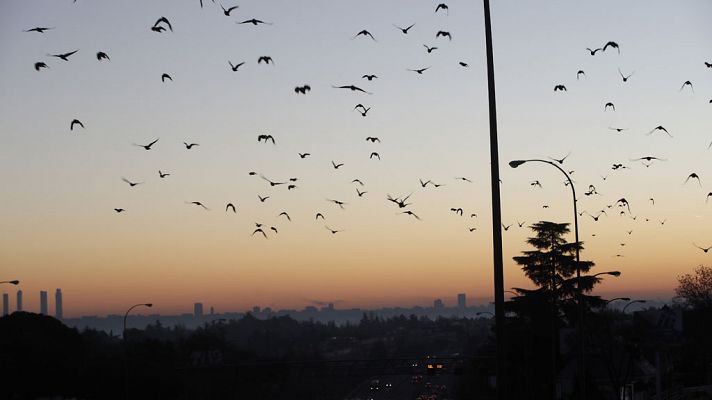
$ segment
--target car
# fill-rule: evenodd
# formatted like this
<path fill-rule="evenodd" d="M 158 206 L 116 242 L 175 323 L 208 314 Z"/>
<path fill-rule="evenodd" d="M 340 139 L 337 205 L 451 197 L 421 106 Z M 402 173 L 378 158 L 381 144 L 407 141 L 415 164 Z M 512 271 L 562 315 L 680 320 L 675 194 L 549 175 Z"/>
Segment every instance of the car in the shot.
<path fill-rule="evenodd" d="M 372 391 L 376 391 L 380 390 L 380 381 L 377 379 L 375 379 L 371 381 L 370 386 L 370 390 Z"/>

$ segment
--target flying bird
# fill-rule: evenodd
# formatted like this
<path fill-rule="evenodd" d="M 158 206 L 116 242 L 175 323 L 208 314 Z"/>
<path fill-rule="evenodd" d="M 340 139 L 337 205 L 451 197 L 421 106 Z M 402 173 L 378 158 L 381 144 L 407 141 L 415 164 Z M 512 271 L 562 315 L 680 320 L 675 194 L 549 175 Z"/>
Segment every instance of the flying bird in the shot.
<path fill-rule="evenodd" d="M 624 131 L 628 130 L 628 128 L 620 128 L 610 127 L 607 129 L 612 130 L 613 130 L 619 133 L 623 132 Z"/>
<path fill-rule="evenodd" d="M 188 151 L 189 150 L 193 148 L 195 146 L 201 146 L 197 143 L 190 143 L 183 142 L 183 143 Z"/>
<path fill-rule="evenodd" d="M 357 183 L 361 186 L 364 186 L 364 183 L 359 179 L 355 179 L 350 182 L 352 183 Z"/>
<path fill-rule="evenodd" d="M 501 224 L 502 228 L 506 231 L 510 230 L 508 229 L 513 225 L 509 224 L 511 225 L 506 225 L 506 226 L 503 224 Z"/>
<path fill-rule="evenodd" d="M 469 64 L 468 64 L 464 62 L 461 61 L 457 63 L 459 64 L 459 65 L 466 68 L 469 67 Z"/>
<path fill-rule="evenodd" d="M 567 87 L 566 89 L 565 85 L 559 84 L 554 86 L 554 92 L 559 91 L 567 91 Z"/>
<path fill-rule="evenodd" d="M 518 226 L 521 228 L 526 222 L 526 221 L 521 222 L 517 221 L 516 221 Z"/>
<path fill-rule="evenodd" d="M 78 52 L 78 50 L 76 50 L 71 52 L 60 54 L 48 54 L 48 56 L 59 58 L 63 60 L 64 61 L 69 61 L 69 57 Z"/>
<path fill-rule="evenodd" d="M 228 61 L 230 67 L 233 72 L 237 72 L 239 67 L 245 64 L 245 62 L 241 62 L 235 65 L 230 61 Z"/>
<path fill-rule="evenodd" d="M 288 219 L 287 220 L 291 222 L 291 218 L 287 212 L 280 212 L 282 213 L 278 214 L 278 218 L 280 216 L 284 216 Z"/>
<path fill-rule="evenodd" d="M 684 86 L 689 86 L 692 92 L 694 93 L 693 83 L 692 85 L 691 81 L 688 80 L 684 82 L 680 88 L 679 91 L 681 91 L 686 87 Z"/>
<path fill-rule="evenodd" d="M 367 193 L 367 191 L 359 191 L 359 189 L 357 188 L 355 188 L 357 193 L 358 197 L 362 197 L 363 195 Z"/>
<path fill-rule="evenodd" d="M 401 214 L 405 214 L 410 215 L 417 219 L 417 220 L 421 220 L 420 217 L 411 211 L 410 210 L 406 210 L 406 211 L 401 212 Z"/>
<path fill-rule="evenodd" d="M 408 34 L 408 31 L 416 24 L 414 23 L 409 26 L 405 28 L 400 27 L 394 24 L 392 25 L 395 27 L 400 30 L 403 34 Z"/>
<path fill-rule="evenodd" d="M 254 18 L 247 20 L 237 23 L 240 24 L 247 24 L 249 23 L 254 25 L 255 26 L 259 25 L 257 24 L 273 25 L 273 23 L 267 22 L 262 21 Z"/>
<path fill-rule="evenodd" d="M 310 156 L 310 153 L 298 153 L 298 154 L 301 159 L 305 159 L 308 156 Z"/>
<path fill-rule="evenodd" d="M 110 57 L 104 52 L 100 51 L 96 53 L 96 57 L 98 61 L 100 61 L 105 60 L 110 61 Z"/>
<path fill-rule="evenodd" d="M 231 12 L 239 7 L 238 5 L 230 7 L 227 9 L 225 9 L 224 6 L 223 7 L 221 3 L 220 6 L 222 8 L 224 15 L 229 17 Z"/>
<path fill-rule="evenodd" d="M 415 72 L 422 75 L 424 71 L 425 71 L 431 68 L 432 67 L 425 67 L 427 68 L 415 69 L 406 69 L 409 71 Z"/>
<path fill-rule="evenodd" d="M 271 225 L 270 230 L 271 230 L 275 232 L 276 233 L 278 233 L 278 231 L 276 227 L 272 226 Z"/>
<path fill-rule="evenodd" d="M 298 94 L 301 93 L 301 94 L 305 94 L 311 90 L 311 87 L 308 85 L 304 85 L 302 86 L 298 86 L 294 88 L 294 92 Z"/>
<path fill-rule="evenodd" d="M 49 68 L 47 64 L 43 62 L 37 62 L 34 64 L 34 68 L 37 72 L 38 71 L 42 68 Z"/>
<path fill-rule="evenodd" d="M 618 71 L 624 83 L 628 81 L 628 79 L 636 72 L 634 71 L 630 74 L 626 76 L 627 75 L 624 75 L 620 69 L 619 67 L 618 70 Z"/>
<path fill-rule="evenodd" d="M 143 145 L 134 143 L 133 145 L 135 146 L 142 147 L 146 150 L 150 150 L 153 145 L 160 139 L 158 138 L 146 145 Z"/>
<path fill-rule="evenodd" d="M 712 63 L 704 62 L 705 66 L 708 68 L 712 68 Z"/>
<path fill-rule="evenodd" d="M 649 135 L 650 135 L 657 131 L 661 131 L 666 133 L 666 134 L 672 138 L 672 135 L 670 135 L 666 128 L 662 127 L 664 126 L 659 125 L 651 130 L 651 131 L 646 134 Z"/>
<path fill-rule="evenodd" d="M 361 35 L 370 37 L 373 41 L 377 41 L 376 40 L 372 34 L 368 31 L 364 29 L 357 33 L 352 39 L 352 40 Z"/>
<path fill-rule="evenodd" d="M 253 236 L 257 233 L 261 233 L 264 237 L 265 239 L 269 239 L 268 238 L 266 234 L 261 228 L 258 228 L 254 230 L 251 236 Z"/>
<path fill-rule="evenodd" d="M 327 201 L 331 202 L 337 205 L 342 209 L 345 209 L 344 205 L 347 204 L 343 202 L 338 200 L 331 199 L 327 199 Z"/>
<path fill-rule="evenodd" d="M 376 152 L 372 152 L 369 157 L 369 159 L 371 159 L 375 157 L 379 159 L 377 160 L 381 160 L 381 159 L 380 155 Z"/>
<path fill-rule="evenodd" d="M 464 181 L 470 183 L 471 183 L 473 182 L 469 179 L 465 177 L 456 177 L 455 179 Z"/>
<path fill-rule="evenodd" d="M 610 106 L 615 112 L 615 105 L 611 102 L 607 102 L 604 106 L 604 113 Z"/>
<path fill-rule="evenodd" d="M 159 176 L 160 178 L 164 178 L 171 175 L 170 173 L 164 173 L 160 170 L 157 172 L 159 172 Z"/>
<path fill-rule="evenodd" d="M 705 253 L 707 253 L 711 248 L 712 250 L 712 246 L 711 246 L 704 248 L 697 245 L 693 242 L 693 246 L 701 250 Z"/>
<path fill-rule="evenodd" d="M 165 82 L 166 79 L 170 79 L 168 80 L 173 81 L 172 77 L 168 74 L 167 73 L 163 73 L 161 77 L 161 81 L 164 82 Z"/>
<path fill-rule="evenodd" d="M 449 14 L 449 7 L 445 3 L 442 3 L 438 4 L 435 10 L 435 14 L 436 13 L 441 10 L 444 10 L 448 16 Z"/>
<path fill-rule="evenodd" d="M 595 48 L 597 49 L 586 48 L 590 53 L 591 56 L 595 56 L 595 54 L 599 51 L 603 50 L 603 48 Z"/>
<path fill-rule="evenodd" d="M 321 220 L 325 220 L 325 218 L 323 214 L 321 213 L 317 213 L 315 217 L 315 220 L 318 220 L 320 216 L 323 219 Z"/>
<path fill-rule="evenodd" d="M 697 173 L 692 172 L 694 173 L 689 174 L 687 178 L 685 180 L 683 184 L 685 184 L 691 179 L 695 179 L 699 182 L 697 183 L 702 187 L 700 179 Z"/>
<path fill-rule="evenodd" d="M 324 227 L 328 230 L 333 234 L 335 234 L 343 231 L 340 230 L 335 230 L 329 227 L 330 226 L 326 226 Z"/>
<path fill-rule="evenodd" d="M 348 89 L 352 91 L 357 91 L 362 92 L 368 94 L 373 94 L 370 92 L 368 92 L 356 86 L 352 85 L 348 85 L 338 86 L 332 85 L 333 88 L 346 89 Z"/>
<path fill-rule="evenodd" d="M 258 58 L 258 64 L 260 64 L 263 62 L 266 64 L 270 64 L 274 65 L 274 62 L 271 56 L 262 56 Z"/>
<path fill-rule="evenodd" d="M 569 152 L 567 155 L 560 159 L 557 159 L 550 157 L 549 158 L 554 161 L 560 164 L 560 165 L 569 157 L 571 153 Z"/>
<path fill-rule="evenodd" d="M 380 143 L 382 141 L 377 137 L 368 137 L 367 136 L 366 141 L 369 141 L 373 143 L 378 142 Z"/>
<path fill-rule="evenodd" d="M 236 213 L 236 209 L 234 205 L 232 203 L 228 203 L 225 210 L 226 212 L 230 209 L 232 209 L 233 213 Z"/>
<path fill-rule="evenodd" d="M 451 32 L 443 31 L 438 31 L 436 34 L 436 38 L 441 37 L 446 37 L 451 41 L 452 39 L 452 35 L 449 33 Z"/>
<path fill-rule="evenodd" d="M 260 134 L 257 139 L 258 141 L 259 142 L 264 141 L 266 144 L 268 141 L 272 141 L 273 145 L 277 145 L 276 144 L 274 137 L 271 135 L 264 134 Z"/>
<path fill-rule="evenodd" d="M 36 27 L 26 30 L 23 31 L 26 32 L 34 32 L 43 33 L 48 30 L 54 29 L 55 28 L 45 27 Z"/>
<path fill-rule="evenodd" d="M 602 50 L 605 52 L 608 47 L 615 48 L 618 52 L 620 55 L 620 50 L 619 46 L 616 42 L 610 41 L 604 45 L 604 46 Z"/>
<path fill-rule="evenodd" d="M 331 163 L 334 169 L 338 169 L 344 165 L 343 163 L 337 163 L 339 164 L 335 163 L 332 159 Z"/>
<path fill-rule="evenodd" d="M 425 182 L 424 183 L 422 179 L 419 179 L 419 180 L 421 187 L 425 188 L 431 181 L 429 180 Z"/>
<path fill-rule="evenodd" d="M 70 131 L 73 131 L 75 125 L 79 125 L 80 127 L 84 129 L 84 125 L 83 124 L 80 120 L 76 119 L 73 119 L 70 124 Z"/>
<path fill-rule="evenodd" d="M 368 81 L 372 81 L 373 79 L 378 78 L 378 76 L 373 74 L 367 74 L 362 76 L 362 79 L 367 79 Z"/>
<path fill-rule="evenodd" d="M 270 196 L 267 196 L 263 197 L 259 195 L 258 194 L 258 198 L 261 203 L 264 203 L 268 198 L 269 200 Z"/>
<path fill-rule="evenodd" d="M 585 77 L 586 75 L 584 71 L 583 70 L 579 70 L 576 75 L 577 80 L 581 79 L 580 78 L 580 76 L 584 76 Z"/>
<path fill-rule="evenodd" d="M 120 213 L 125 211 L 125 209 L 121 208 L 114 208 L 114 210 L 116 213 Z"/>
<path fill-rule="evenodd" d="M 426 49 L 428 54 L 429 54 L 433 51 L 439 48 L 437 47 L 430 47 L 424 44 L 423 45 Z"/>
<path fill-rule="evenodd" d="M 173 31 L 172 26 L 169 20 L 165 17 L 161 17 L 156 21 L 151 29 L 157 32 L 160 32 L 165 30 L 165 28 L 159 25 L 162 24 L 166 24 L 171 32 Z M 162 28 L 162 30 L 156 29 L 158 28 Z"/>
<path fill-rule="evenodd" d="M 269 183 L 271 187 L 274 187 L 280 185 L 286 184 L 286 182 L 278 182 L 272 181 L 266 177 L 264 175 L 260 174 L 260 178 L 261 178 Z"/>
<path fill-rule="evenodd" d="M 450 212 L 451 211 L 459 215 L 460 216 L 462 216 L 464 212 L 462 208 L 450 208 Z"/>
<path fill-rule="evenodd" d="M 142 184 L 145 182 L 133 182 L 128 180 L 127 178 L 123 177 L 121 179 L 128 184 L 129 184 L 130 187 L 134 187 L 140 184 Z"/>

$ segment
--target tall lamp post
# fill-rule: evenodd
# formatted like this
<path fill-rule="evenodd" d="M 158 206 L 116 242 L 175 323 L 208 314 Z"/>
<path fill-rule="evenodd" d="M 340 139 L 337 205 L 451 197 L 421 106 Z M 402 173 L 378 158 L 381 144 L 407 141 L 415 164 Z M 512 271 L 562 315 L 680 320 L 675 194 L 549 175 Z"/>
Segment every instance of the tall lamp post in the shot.
<path fill-rule="evenodd" d="M 578 370 L 580 386 L 581 398 L 585 400 L 586 396 L 585 372 L 584 351 L 584 341 L 582 325 L 583 321 L 583 306 L 581 298 L 581 278 L 580 263 L 579 236 L 578 221 L 577 202 L 575 188 L 573 182 L 567 172 L 555 163 L 551 161 L 540 159 L 528 159 L 526 160 L 514 160 L 509 162 L 510 168 L 516 168 L 525 163 L 530 162 L 538 162 L 548 164 L 556 168 L 565 176 L 572 191 L 575 240 L 577 245 L 575 249 L 576 263 L 576 274 L 578 294 L 577 304 L 580 330 L 579 335 L 580 339 L 579 348 L 580 353 Z"/>
<path fill-rule="evenodd" d="M 124 390 L 125 398 L 127 399 L 129 398 L 128 391 L 128 350 L 126 346 L 126 326 L 127 318 L 130 312 L 135 308 L 144 306 L 150 308 L 154 304 L 150 303 L 140 303 L 132 306 L 127 310 L 124 316 L 123 321 L 123 325 L 122 336 L 124 347 L 125 354 L 124 361 Z"/>
<path fill-rule="evenodd" d="M 626 309 L 633 304 L 638 303 L 646 303 L 646 300 L 635 300 L 631 301 L 623 307 L 622 313 L 625 313 Z"/>
<path fill-rule="evenodd" d="M 604 306 L 605 309 L 608 305 L 610 303 L 614 301 L 620 300 L 625 301 L 630 301 L 631 299 L 627 297 L 618 297 L 606 301 L 606 302 Z"/>
<path fill-rule="evenodd" d="M 499 176 L 499 162 L 497 128 L 495 84 L 490 6 L 490 0 L 483 0 L 488 87 L 490 138 L 491 193 L 492 211 L 493 263 L 495 315 L 496 352 L 497 356 L 496 368 L 497 376 L 496 385 L 497 399 L 502 400 L 507 399 L 506 390 L 507 385 L 506 378 L 506 364 L 504 332 L 504 290 L 503 257 L 501 223 L 500 181 Z"/>

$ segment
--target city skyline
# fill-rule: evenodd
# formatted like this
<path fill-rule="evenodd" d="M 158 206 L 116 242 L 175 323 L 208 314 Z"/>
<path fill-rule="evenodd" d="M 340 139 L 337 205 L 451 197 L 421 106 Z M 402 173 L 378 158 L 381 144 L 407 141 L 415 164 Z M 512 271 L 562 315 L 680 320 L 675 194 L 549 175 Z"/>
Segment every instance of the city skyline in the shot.
<path fill-rule="evenodd" d="M 449 293 L 467 293 L 469 300 L 491 301 L 492 285 L 486 85 L 480 4 L 453 1 L 449 15 L 404 0 L 337 5 L 323 0 L 304 5 L 282 0 L 272 2 L 242 1 L 235 17 L 227 17 L 214 5 L 96 1 L 76 7 L 62 2 L 3 2 L 0 6 L 0 73 L 0 129 L 5 145 L 0 150 L 0 169 L 9 189 L 0 212 L 6 240 L 0 243 L 2 274 L 21 280 L 26 311 L 41 308 L 35 293 L 50 286 L 63 288 L 69 296 L 63 302 L 66 316 L 120 313 L 136 302 L 154 302 L 156 312 L 169 313 L 189 307 L 197 299 L 218 309 L 248 309 L 256 304 L 278 308 L 299 308 L 314 300 L 367 307 L 428 303 Z M 580 230 L 585 249 L 580 256 L 597 264 L 593 272 L 620 270 L 621 277 L 605 279 L 596 295 L 671 299 L 676 277 L 710 261 L 710 254 L 695 247 L 711 245 L 709 156 L 712 86 L 708 40 L 712 31 L 704 16 L 712 15 L 712 4 L 699 0 L 680 6 L 671 20 L 668 2 L 515 5 L 499 2 L 492 9 L 500 136 L 503 224 L 505 289 L 531 285 L 511 258 L 526 250 L 531 224 L 541 220 L 573 223 L 570 194 L 559 173 L 542 164 L 508 168 L 510 159 L 565 158 L 579 193 Z M 387 200 L 387 195 L 406 197 L 409 193 L 418 221 Z M 298 179 L 295 191 L 272 187 L 251 170 L 275 180 Z M 149 29 L 163 15 L 172 21 L 174 32 L 157 33 Z M 359 84 L 374 95 L 345 93 L 330 86 Z M 235 24 L 240 18 L 260 17 L 274 25 L 256 26 Z M 277 229 L 266 239 L 252 233 L 257 222 Z M 600 47 L 614 39 L 621 47 L 590 55 L 586 47 Z M 67 62 L 45 55 L 80 50 Z M 353 110 L 357 102 L 373 108 L 366 117 Z M 277 144 L 257 142 L 258 134 L 273 134 Z M 648 156 L 666 159 L 647 166 L 635 159 Z M 293 93 L 294 86 L 309 84 L 312 89 L 307 95 Z M 378 41 L 353 35 L 367 27 Z M 416 24 L 407 36 L 392 26 Z M 44 33 L 24 32 L 37 25 L 54 28 Z M 258 57 L 273 56 L 275 65 L 257 64 Z M 619 198 L 629 199 L 630 211 L 614 205 Z M 672 137 L 647 132 L 664 125 Z M 452 40 L 434 36 L 441 29 L 452 31 Z M 111 60 L 98 61 L 94 54 L 105 50 Z M 138 146 L 159 138 L 150 152 Z M 247 62 L 234 73 L 227 62 Z M 346 201 L 344 211 L 326 199 Z M 49 63 L 48 69 L 34 70 L 37 61 Z M 445 185 L 421 187 L 419 179 Z M 86 127 L 69 129 L 75 117 Z M 227 202 L 235 204 L 237 213 L 225 212 Z M 592 184 L 600 195 L 583 195 Z M 371 82 L 361 78 L 364 73 L 380 76 Z M 202 201 L 210 211 L 185 202 Z M 380 137 L 381 143 L 365 142 L 370 135 Z M 162 83 L 161 74 L 169 72 L 173 80 Z M 143 183 L 131 188 L 121 178 Z M 613 163 L 625 163 L 626 169 L 612 170 Z M 623 83 L 618 70 L 633 76 Z M 440 47 L 430 55 L 422 45 Z M 701 180 L 684 183 L 692 172 Z M 182 142 L 201 144 L 187 151 Z M 407 70 L 429 67 L 422 75 Z M 317 211 L 328 219 L 315 222 Z M 323 225 L 344 231 L 332 234 Z M 694 82 L 694 93 L 682 83 Z M 331 161 L 346 164 L 337 171 Z M 553 92 L 561 83 L 568 91 Z M 160 179 L 159 169 L 172 175 Z M 593 219 L 601 209 L 609 214 Z M 375 150 L 382 160 L 368 157 Z"/>

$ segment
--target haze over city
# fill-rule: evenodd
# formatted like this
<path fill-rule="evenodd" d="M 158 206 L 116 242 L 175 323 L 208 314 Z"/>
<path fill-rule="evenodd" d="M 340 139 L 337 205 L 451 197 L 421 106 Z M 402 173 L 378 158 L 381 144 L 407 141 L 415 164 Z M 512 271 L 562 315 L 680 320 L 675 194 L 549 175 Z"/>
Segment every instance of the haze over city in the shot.
<path fill-rule="evenodd" d="M 430 2 L 240 1 L 237 17 L 227 17 L 211 2 L 146 2 L 77 1 L 77 8 L 60 1 L 0 2 L 0 134 L 0 176 L 3 182 L 0 255 L 3 276 L 20 279 L 25 309 L 39 310 L 39 291 L 63 288 L 65 316 L 117 314 L 136 302 L 153 302 L 156 314 L 180 314 L 198 301 L 222 311 L 246 311 L 255 306 L 298 309 L 317 301 L 355 307 L 430 305 L 435 298 L 452 299 L 459 292 L 484 305 L 492 300 L 492 241 L 490 215 L 487 88 L 481 5 L 476 2 L 450 1 L 448 14 L 433 11 Z M 532 286 L 512 258 L 527 249 L 528 226 L 538 221 L 572 222 L 571 195 L 558 170 L 533 163 L 511 170 L 508 160 L 562 158 L 577 187 L 581 238 L 585 248 L 582 259 L 595 261 L 597 271 L 621 270 L 621 277 L 605 279 L 595 293 L 670 299 L 677 277 L 710 260 L 712 254 L 695 247 L 712 246 L 711 192 L 712 78 L 710 47 L 712 3 L 688 1 L 673 10 L 668 2 L 597 2 L 593 4 L 496 2 L 493 6 L 503 221 L 505 288 Z M 159 34 L 150 29 L 161 15 L 170 20 L 173 30 Z M 278 182 L 297 177 L 295 190 L 271 185 L 250 170 Z M 408 199 L 416 219 L 388 200 L 388 195 Z M 592 55 L 585 49 L 601 47 L 612 40 L 621 47 Z M 351 84 L 367 89 L 372 95 L 331 88 Z M 253 16 L 273 25 L 235 24 Z M 45 55 L 77 51 L 67 62 Z M 263 223 L 268 239 L 254 233 L 256 223 Z M 22 32 L 36 26 L 53 27 L 45 33 Z M 371 109 L 365 117 L 353 107 L 360 102 Z M 260 134 L 272 134 L 276 143 L 256 140 Z M 648 164 L 636 159 L 648 156 L 665 159 Z M 295 93 L 294 87 L 309 84 L 307 95 Z M 138 147 L 159 138 L 150 152 Z M 94 55 L 101 50 L 111 58 L 100 62 Z M 452 39 L 434 36 L 440 29 L 451 33 Z M 257 63 L 261 56 L 272 56 L 273 64 Z M 660 124 L 670 132 L 647 134 Z M 376 39 L 354 35 L 366 28 Z M 407 35 L 396 29 L 416 22 Z M 592 184 L 599 194 L 583 195 Z M 228 63 L 246 63 L 234 72 Z M 379 76 L 371 81 L 360 78 L 366 73 Z M 627 198 L 630 210 L 615 203 Z M 32 68 L 40 60 L 50 68 Z M 121 179 L 144 183 L 131 187 Z M 183 142 L 200 144 L 189 151 Z M 439 47 L 429 54 L 422 45 Z M 75 118 L 85 126 L 69 127 Z M 202 202 L 209 210 L 185 202 Z M 430 67 L 421 74 L 407 70 Z M 344 209 L 326 199 L 343 201 Z"/>

